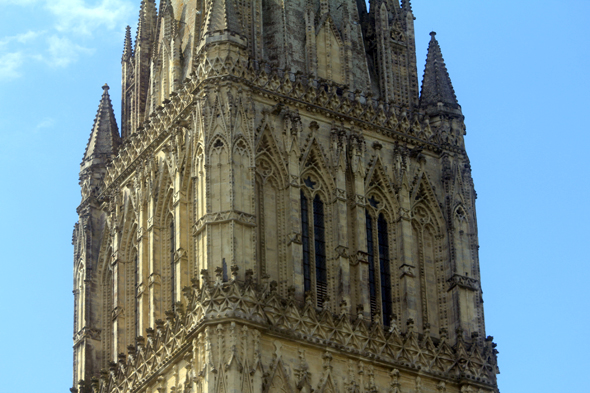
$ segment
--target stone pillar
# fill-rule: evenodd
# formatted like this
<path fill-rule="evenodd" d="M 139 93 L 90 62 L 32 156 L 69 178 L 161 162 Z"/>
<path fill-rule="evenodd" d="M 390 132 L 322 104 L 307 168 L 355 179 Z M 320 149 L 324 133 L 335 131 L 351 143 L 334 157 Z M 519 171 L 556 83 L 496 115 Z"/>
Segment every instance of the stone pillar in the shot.
<path fill-rule="evenodd" d="M 335 304 L 341 304 L 344 300 L 349 307 L 351 306 L 350 285 L 349 237 L 349 230 L 346 182 L 346 134 L 344 130 L 332 129 L 332 145 L 335 156 L 333 158 L 336 175 L 335 204 L 334 210 L 335 214 L 335 223 L 337 230 L 335 241 L 336 245 L 336 258 L 333 273 L 337 280 L 335 291 Z M 349 308 L 349 313 L 353 310 Z"/>
<path fill-rule="evenodd" d="M 289 131 L 286 146 L 286 150 L 288 155 L 287 168 L 288 173 L 287 204 L 286 224 L 288 233 L 287 250 L 287 264 L 293 268 L 293 285 L 296 289 L 295 294 L 296 298 L 300 301 L 304 301 L 304 279 L 302 259 L 303 255 L 301 227 L 301 195 L 299 155 L 300 157 L 299 142 L 301 131 L 301 122 L 298 116 L 293 122 L 293 126 Z"/>
<path fill-rule="evenodd" d="M 409 319 L 416 321 L 419 315 L 418 309 L 420 298 L 418 291 L 418 278 L 416 277 L 415 264 L 413 252 L 413 231 L 411 219 L 411 213 L 410 192 L 407 180 L 404 174 L 402 186 L 399 196 L 400 207 L 399 216 L 400 217 L 399 226 L 401 236 L 400 247 L 400 259 L 401 261 L 399 275 L 401 281 L 400 286 L 402 311 L 401 320 L 401 326 L 405 325 Z"/>

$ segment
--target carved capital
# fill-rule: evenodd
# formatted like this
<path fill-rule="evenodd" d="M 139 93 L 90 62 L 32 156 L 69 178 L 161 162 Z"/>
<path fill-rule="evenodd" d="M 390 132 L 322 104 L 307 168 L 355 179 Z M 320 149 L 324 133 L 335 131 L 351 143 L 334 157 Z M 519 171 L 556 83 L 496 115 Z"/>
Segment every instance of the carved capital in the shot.
<path fill-rule="evenodd" d="M 287 244 L 288 246 L 292 244 L 293 243 L 300 245 L 302 244 L 302 238 L 301 233 L 297 232 L 293 232 L 288 235 L 288 240 Z"/>
<path fill-rule="evenodd" d="M 123 307 L 119 306 L 118 306 L 114 308 L 112 312 L 112 320 L 115 321 L 124 311 Z"/>
<path fill-rule="evenodd" d="M 412 217 L 411 212 L 409 209 L 401 208 L 399 210 L 399 215 L 400 219 L 407 221 L 411 221 Z"/>
<path fill-rule="evenodd" d="M 348 251 L 348 247 L 340 245 L 341 246 L 337 246 L 335 250 L 336 252 L 337 258 L 349 258 Z"/>
<path fill-rule="evenodd" d="M 365 207 L 366 205 L 366 197 L 362 195 L 358 195 L 357 193 L 355 200 L 357 206 L 360 207 Z"/>
<path fill-rule="evenodd" d="M 368 264 L 368 253 L 367 253 L 363 251 L 357 251 L 357 253 L 353 255 L 350 256 L 350 263 L 352 266 L 356 266 L 360 263 Z"/>
<path fill-rule="evenodd" d="M 154 285 L 160 285 L 161 283 L 161 276 L 158 274 L 154 273 L 149 276 L 149 282 L 148 284 L 150 287 Z"/>
<path fill-rule="evenodd" d="M 139 227 L 137 230 L 137 240 L 140 241 L 143 237 L 144 232 L 144 228 L 143 227 Z"/>
<path fill-rule="evenodd" d="M 175 252 L 174 257 L 175 264 L 182 260 L 186 260 L 187 259 L 187 255 L 186 251 L 182 248 L 180 248 Z"/>
<path fill-rule="evenodd" d="M 142 281 L 137 287 L 136 293 L 136 297 L 139 298 L 142 296 L 145 291 L 145 286 Z"/>
<path fill-rule="evenodd" d="M 401 273 L 400 278 L 402 278 L 406 276 L 411 277 L 415 277 L 415 267 L 411 265 L 405 264 L 400 267 L 400 269 Z"/>

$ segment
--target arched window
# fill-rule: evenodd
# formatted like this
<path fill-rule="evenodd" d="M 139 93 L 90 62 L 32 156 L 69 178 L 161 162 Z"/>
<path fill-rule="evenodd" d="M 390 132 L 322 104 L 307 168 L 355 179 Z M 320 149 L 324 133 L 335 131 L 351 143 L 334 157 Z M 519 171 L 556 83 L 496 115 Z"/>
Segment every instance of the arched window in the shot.
<path fill-rule="evenodd" d="M 173 218 L 170 223 L 170 263 L 171 295 L 171 300 L 172 310 L 175 306 L 176 297 L 175 268 L 175 224 Z"/>
<path fill-rule="evenodd" d="M 313 287 L 314 280 L 317 299 L 317 306 L 321 307 L 327 294 L 326 244 L 325 235 L 325 231 L 324 204 L 319 195 L 316 195 L 312 204 L 312 212 L 309 208 L 309 200 L 302 190 L 301 193 L 301 211 L 302 233 L 303 259 L 304 291 L 310 291 Z M 313 214 L 313 225 L 310 219 Z M 311 240 L 313 237 L 313 251 Z M 312 260 L 314 264 L 312 269 Z M 312 278 L 312 271 L 314 275 Z"/>
<path fill-rule="evenodd" d="M 371 312 L 373 316 L 380 309 L 384 325 L 389 326 L 392 310 L 391 289 L 390 258 L 388 230 L 387 222 L 383 214 L 379 214 L 377 221 L 367 210 L 366 213 L 366 224 L 367 246 L 369 269 L 369 291 Z M 375 220 L 376 222 L 377 231 L 375 234 Z M 379 292 L 376 290 L 379 286 Z M 378 269 L 379 275 L 376 274 Z"/>

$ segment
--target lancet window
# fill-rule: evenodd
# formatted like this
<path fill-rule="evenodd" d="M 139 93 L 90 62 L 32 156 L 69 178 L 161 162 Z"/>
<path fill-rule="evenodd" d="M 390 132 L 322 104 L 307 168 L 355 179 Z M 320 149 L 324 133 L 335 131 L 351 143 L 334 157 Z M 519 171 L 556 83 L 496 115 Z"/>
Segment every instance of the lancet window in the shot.
<path fill-rule="evenodd" d="M 383 323 L 388 326 L 390 322 L 390 318 L 392 311 L 392 299 L 391 290 L 392 284 L 390 270 L 390 253 L 388 229 L 388 224 L 384 214 L 382 213 L 376 216 L 366 209 L 366 223 L 367 245 L 369 272 L 369 290 L 371 313 L 374 315 L 381 314 Z M 373 199 L 373 205 L 379 203 Z"/>
<path fill-rule="evenodd" d="M 321 307 L 327 294 L 326 242 L 325 233 L 325 218 L 324 203 L 318 193 L 312 200 L 301 190 L 301 211 L 302 233 L 304 289 L 307 292 L 315 289 L 317 302 L 317 306 Z"/>

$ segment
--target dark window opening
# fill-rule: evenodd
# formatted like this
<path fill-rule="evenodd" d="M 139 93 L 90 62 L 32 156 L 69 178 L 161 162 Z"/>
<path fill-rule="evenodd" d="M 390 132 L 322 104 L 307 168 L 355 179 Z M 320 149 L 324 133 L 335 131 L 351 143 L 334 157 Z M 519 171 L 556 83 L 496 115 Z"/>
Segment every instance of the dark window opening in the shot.
<path fill-rule="evenodd" d="M 373 230 L 373 225 L 372 218 L 366 210 L 366 225 L 367 247 L 368 254 L 369 276 L 369 286 L 371 319 L 377 310 L 377 292 L 376 288 L 375 267 L 374 247 Z"/>
<path fill-rule="evenodd" d="M 381 295 L 381 301 L 383 321 L 386 326 L 389 326 L 392 309 L 391 292 L 391 279 L 390 270 L 389 247 L 387 222 L 382 213 L 378 219 L 378 239 L 379 251 L 380 273 Z"/>
<path fill-rule="evenodd" d="M 301 211 L 302 233 L 303 259 L 304 290 L 306 292 L 311 291 L 311 283 L 310 248 L 309 225 L 309 216 L 308 199 L 301 190 Z"/>
<path fill-rule="evenodd" d="M 315 252 L 317 301 L 318 307 L 322 306 L 324 300 L 327 295 L 327 278 L 326 263 L 325 240 L 324 211 L 324 205 L 319 196 L 317 194 L 313 202 L 314 228 L 314 240 Z"/>

